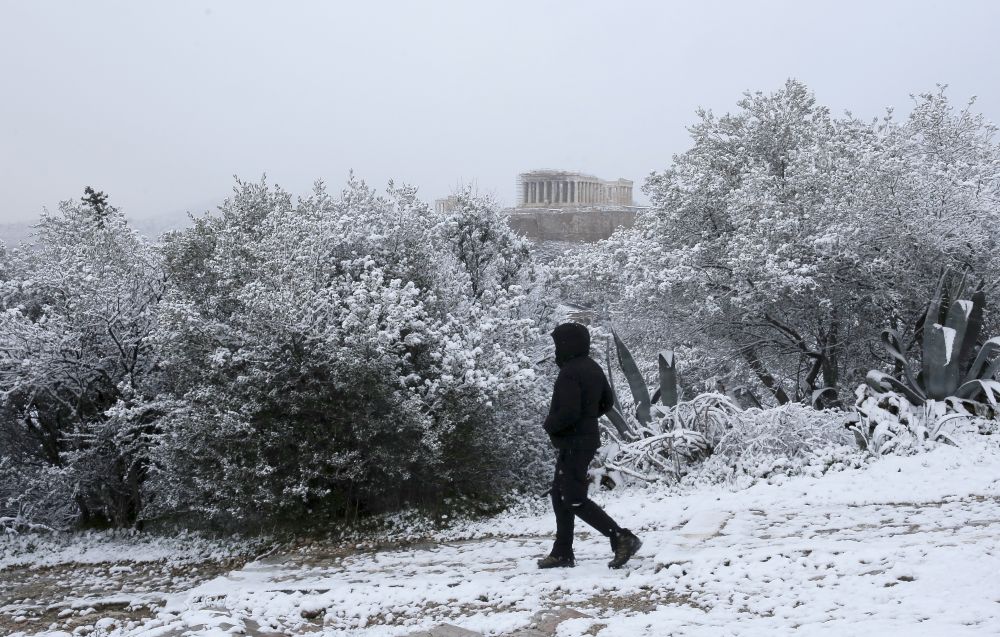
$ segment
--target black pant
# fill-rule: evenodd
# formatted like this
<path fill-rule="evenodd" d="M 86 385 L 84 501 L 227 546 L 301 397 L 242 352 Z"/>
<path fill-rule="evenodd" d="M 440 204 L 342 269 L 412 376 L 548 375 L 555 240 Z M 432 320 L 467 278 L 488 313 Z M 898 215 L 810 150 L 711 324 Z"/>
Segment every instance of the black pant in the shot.
<path fill-rule="evenodd" d="M 575 517 L 578 517 L 605 536 L 612 538 L 622 530 L 609 515 L 587 497 L 588 483 L 588 469 L 597 449 L 559 449 L 551 495 L 557 526 L 556 540 L 551 554 L 560 557 L 573 557 L 572 547 Z"/>

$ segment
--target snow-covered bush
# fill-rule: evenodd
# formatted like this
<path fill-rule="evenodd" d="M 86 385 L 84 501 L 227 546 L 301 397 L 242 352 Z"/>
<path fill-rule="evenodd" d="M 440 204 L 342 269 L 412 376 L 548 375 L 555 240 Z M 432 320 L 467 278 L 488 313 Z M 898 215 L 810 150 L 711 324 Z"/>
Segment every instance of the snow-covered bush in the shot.
<path fill-rule="evenodd" d="M 748 486 L 758 480 L 772 481 L 799 475 L 819 476 L 828 472 L 859 467 L 866 461 L 865 455 L 850 446 L 850 435 L 845 428 L 849 413 L 838 410 L 818 410 L 797 402 L 766 409 L 752 408 L 740 412 L 728 422 L 732 425 L 720 436 L 712 456 L 689 472 L 682 481 L 693 484 L 728 482 Z"/>
<path fill-rule="evenodd" d="M 0 296 L 0 456 L 7 474 L 22 473 L 0 488 L 0 518 L 34 516 L 38 523 L 61 528 L 76 515 L 85 524 L 130 524 L 141 507 L 140 487 L 146 472 L 144 454 L 154 427 L 152 415 L 142 405 L 160 390 L 156 355 L 150 339 L 156 320 L 155 307 L 166 285 L 160 259 L 154 249 L 126 224 L 123 213 L 108 203 L 105 195 L 89 190 L 82 203 L 62 202 L 57 213 L 45 213 L 38 225 L 35 246 L 18 248 L 4 255 Z"/>
<path fill-rule="evenodd" d="M 1000 394 L 1000 384 L 996 377 L 1000 369 L 1000 336 L 981 340 L 981 332 L 986 316 L 987 299 L 984 280 L 975 291 L 968 290 L 966 276 L 955 277 L 944 271 L 922 315 L 914 322 L 913 335 L 908 345 L 898 330 L 890 329 L 882 332 L 882 343 L 894 366 L 895 376 L 871 369 L 865 380 L 875 393 L 896 392 L 903 394 L 912 405 L 919 406 L 928 401 L 961 400 L 968 408 L 969 413 L 996 415 L 996 396 Z"/>
<path fill-rule="evenodd" d="M 857 419 L 849 425 L 859 448 L 875 455 L 914 453 L 935 443 L 956 444 L 949 434 L 949 423 L 955 426 L 957 420 L 987 421 L 971 414 L 961 400 L 949 399 L 941 401 L 929 400 L 920 405 L 913 405 L 904 395 L 893 392 L 876 392 L 866 385 L 862 385 L 857 388 L 855 408 Z"/>
<path fill-rule="evenodd" d="M 437 503 L 450 493 L 492 498 L 517 484 L 543 445 L 537 438 L 539 403 L 526 346 L 536 337 L 532 319 L 523 312 L 522 278 L 527 262 L 517 260 L 516 239 L 496 214 L 469 212 L 488 204 L 469 195 L 454 213 L 436 214 L 415 198 L 413 189 L 391 187 L 384 198 L 353 178 L 339 197 L 331 197 L 320 183 L 311 196 L 294 202 L 288 194 L 265 184 L 239 184 L 217 217 L 199 218 L 192 229 L 169 236 L 164 249 L 173 285 L 161 304 L 158 339 L 171 392 L 153 453 L 154 469 L 148 485 L 149 517 L 175 516 L 191 511 L 218 521 L 266 518 L 285 520 L 327 519 L 415 504 Z M 491 245 L 473 246 L 477 236 Z"/>
<path fill-rule="evenodd" d="M 0 456 L 0 533 L 14 533 L 43 530 L 64 530 L 73 526 L 79 515 L 79 510 L 74 498 L 75 487 L 72 470 L 63 467 L 44 464 L 31 466 L 7 456 Z"/>
<path fill-rule="evenodd" d="M 720 437 L 715 447 L 715 453 L 730 460 L 752 462 L 757 458 L 768 456 L 775 457 L 796 458 L 826 447 L 848 444 L 851 437 L 844 427 L 848 415 L 838 410 L 819 410 L 797 403 L 767 409 L 753 408 L 743 411 L 729 421 L 731 425 Z"/>
<path fill-rule="evenodd" d="M 982 339 L 981 332 L 986 320 L 986 290 L 982 282 L 974 292 L 966 289 L 967 276 L 953 277 L 944 271 L 922 315 L 913 323 L 912 336 L 908 341 L 898 330 L 888 329 L 882 332 L 882 343 L 892 363 L 893 375 L 879 369 L 869 370 L 865 383 L 856 390 L 855 409 L 858 417 L 851 427 L 859 447 L 877 455 L 888 453 L 907 453 L 937 442 L 955 444 L 947 431 L 947 424 L 957 419 L 976 420 L 980 430 L 988 430 L 1000 413 L 997 403 L 1000 387 L 997 376 L 1000 371 L 1000 337 Z"/>
<path fill-rule="evenodd" d="M 598 459 L 603 468 L 599 475 L 606 475 L 615 484 L 627 481 L 622 475 L 649 481 L 665 479 L 676 481 L 690 469 L 691 464 L 711 455 L 717 443 L 741 413 L 740 408 L 725 396 L 714 394 L 701 394 L 689 401 L 680 401 L 674 406 L 652 405 L 651 420 L 644 426 L 635 421 L 631 427 L 638 433 L 634 436 L 620 437 L 617 431 L 608 426 L 603 429 L 608 443 L 599 451 Z"/>
<path fill-rule="evenodd" d="M 727 484 L 737 488 L 745 488 L 762 481 L 779 484 L 789 477 L 802 476 L 819 477 L 828 473 L 863 467 L 874 459 L 852 445 L 833 445 L 805 451 L 800 455 L 788 457 L 782 455 L 762 454 L 741 458 L 735 461 L 723 455 L 714 455 L 693 468 L 680 481 L 681 485 L 691 487 L 720 484 Z"/>
<path fill-rule="evenodd" d="M 653 411 L 656 416 L 644 437 L 634 441 L 621 441 L 609 426 L 604 429 L 609 441 L 598 457 L 603 470 L 598 473 L 617 483 L 636 478 L 646 481 L 663 480 L 675 482 L 697 468 L 699 462 L 712 457 L 710 466 L 729 467 L 739 473 L 761 476 L 779 467 L 803 465 L 817 452 L 842 446 L 850 442 L 850 435 L 845 428 L 846 413 L 836 410 L 819 410 L 800 404 L 790 404 L 768 409 L 754 408 L 743 410 L 725 395 L 702 394 L 689 401 L 680 401 L 676 407 L 654 406 Z"/>

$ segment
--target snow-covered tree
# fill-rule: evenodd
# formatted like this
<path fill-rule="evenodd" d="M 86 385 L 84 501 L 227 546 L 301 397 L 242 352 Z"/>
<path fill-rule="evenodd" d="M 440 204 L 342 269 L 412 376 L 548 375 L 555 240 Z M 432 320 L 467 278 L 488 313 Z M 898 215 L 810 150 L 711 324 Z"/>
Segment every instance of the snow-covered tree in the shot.
<path fill-rule="evenodd" d="M 74 500 L 83 522 L 127 524 L 134 520 L 141 506 L 140 489 L 146 470 L 144 451 L 156 417 L 147 402 L 157 394 L 156 355 L 149 338 L 156 322 L 155 307 L 165 288 L 160 260 L 153 248 L 128 226 L 121 212 L 107 202 L 107 196 L 89 189 L 82 203 L 63 202 L 55 214 L 45 212 L 37 228 L 36 246 L 18 248 L 5 255 L 0 290 L 0 414 L 0 451 L 7 456 L 7 468 L 12 472 L 34 472 L 51 483 L 58 472 L 64 488 L 61 498 Z M 11 496 L 23 507 L 29 490 L 20 489 Z"/>
<path fill-rule="evenodd" d="M 772 401 L 810 400 L 834 405 L 850 393 L 869 367 L 879 332 L 890 323 L 919 313 L 928 286 L 944 265 L 992 279 L 997 271 L 996 247 L 1000 196 L 1000 151 L 992 137 L 995 129 L 968 108 L 956 112 L 942 92 L 917 96 L 912 114 L 900 123 L 889 114 L 873 122 L 833 117 L 802 83 L 792 80 L 774 94 L 747 93 L 735 113 L 720 117 L 702 110 L 691 131 L 693 147 L 675 157 L 670 169 L 651 175 L 644 186 L 653 204 L 631 231 L 621 232 L 590 253 L 557 267 L 572 293 L 608 307 L 613 315 L 661 325 L 655 332 L 672 341 L 690 344 L 715 360 L 702 363 L 739 379 L 752 379 Z"/>
<path fill-rule="evenodd" d="M 490 197 L 478 194 L 470 187 L 465 187 L 453 196 L 452 205 L 435 220 L 438 243 L 451 251 L 467 273 L 472 293 L 478 299 L 491 290 L 508 290 L 512 285 L 523 282 L 526 266 L 530 265 L 528 241 L 513 233 L 498 203 Z"/>

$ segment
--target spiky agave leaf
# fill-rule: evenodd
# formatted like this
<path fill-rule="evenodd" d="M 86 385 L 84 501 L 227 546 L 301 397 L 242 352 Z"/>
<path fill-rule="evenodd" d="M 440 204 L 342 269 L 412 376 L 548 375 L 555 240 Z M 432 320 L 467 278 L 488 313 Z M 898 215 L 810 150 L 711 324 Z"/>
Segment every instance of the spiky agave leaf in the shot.
<path fill-rule="evenodd" d="M 882 332 L 881 337 L 882 342 L 885 349 L 890 356 L 900 363 L 903 371 L 906 384 L 916 393 L 922 398 L 926 398 L 924 391 L 917 379 L 913 375 L 912 366 L 901 346 L 902 342 L 901 336 L 896 330 L 890 329 Z"/>
<path fill-rule="evenodd" d="M 990 364 L 985 372 L 981 374 L 980 379 L 987 380 L 997 380 L 1000 373 L 1000 357 L 996 357 Z"/>
<path fill-rule="evenodd" d="M 822 388 L 814 390 L 811 395 L 810 405 L 815 409 L 819 409 L 821 406 L 820 402 L 826 394 L 832 395 L 835 401 L 838 397 L 836 388 L 832 386 L 827 386 Z"/>
<path fill-rule="evenodd" d="M 943 271 L 939 277 L 936 289 L 927 307 L 922 323 L 922 372 L 921 376 L 925 384 L 927 383 L 931 373 L 931 357 L 928 356 L 928 351 L 929 345 L 934 338 L 934 329 L 935 325 L 940 325 L 940 313 L 945 274 Z"/>
<path fill-rule="evenodd" d="M 676 406 L 678 401 L 678 392 L 676 360 L 673 350 L 666 350 L 659 352 L 658 357 L 659 376 L 660 386 L 659 391 L 661 404 L 669 407 Z"/>
<path fill-rule="evenodd" d="M 870 370 L 867 375 L 865 381 L 872 389 L 879 393 L 883 393 L 892 391 L 896 391 L 904 395 L 908 401 L 915 405 L 923 405 L 926 399 L 921 395 L 917 393 L 905 383 L 889 375 L 877 370 Z"/>
<path fill-rule="evenodd" d="M 606 416 L 616 429 L 622 439 L 633 439 L 635 434 L 632 428 L 622 414 L 620 401 L 618 397 L 612 372 L 611 361 L 611 342 L 609 338 L 606 342 L 606 372 L 614 403 L 612 408 Z"/>
<path fill-rule="evenodd" d="M 615 428 L 622 440 L 631 440 L 635 437 L 626 419 L 617 407 L 613 408 L 605 415 Z"/>
<path fill-rule="evenodd" d="M 997 396 L 1000 396 L 1000 382 L 994 380 L 976 379 L 964 384 L 956 391 L 955 395 L 960 398 L 969 399 L 973 399 L 981 393 L 985 396 L 990 405 L 994 407 L 998 407 Z"/>
<path fill-rule="evenodd" d="M 945 378 L 946 392 L 945 396 L 952 395 L 959 385 L 960 375 L 960 360 L 970 318 L 974 308 L 974 301 L 964 300 L 955 300 L 949 309 L 944 327 L 944 333 L 946 340 L 946 347 Z"/>
<path fill-rule="evenodd" d="M 631 353 L 614 328 L 612 328 L 612 334 L 615 342 L 619 363 L 627 379 L 636 407 L 636 418 L 641 425 L 646 426 L 650 421 L 650 407 L 651 401 L 648 389 L 636 363 Z"/>
<path fill-rule="evenodd" d="M 1000 337 L 993 337 L 985 342 L 980 348 L 978 353 L 966 376 L 963 380 L 966 382 L 977 379 L 984 378 L 992 378 L 998 370 L 991 364 L 985 375 L 983 372 L 988 360 L 995 354 L 1000 351 Z"/>
<path fill-rule="evenodd" d="M 936 322 L 929 330 L 925 330 L 925 339 L 923 352 L 925 375 L 923 379 L 925 391 L 928 398 L 934 400 L 942 400 L 957 388 L 956 384 L 949 384 L 949 380 L 947 366 L 954 343 L 955 332 L 952 328 L 948 328 Z"/>
<path fill-rule="evenodd" d="M 968 324 L 959 354 L 959 375 L 964 378 L 968 373 L 971 367 L 981 333 L 984 317 L 984 312 L 986 301 L 986 296 L 980 283 L 980 288 L 972 295 L 971 300 L 973 307 L 968 320 Z"/>

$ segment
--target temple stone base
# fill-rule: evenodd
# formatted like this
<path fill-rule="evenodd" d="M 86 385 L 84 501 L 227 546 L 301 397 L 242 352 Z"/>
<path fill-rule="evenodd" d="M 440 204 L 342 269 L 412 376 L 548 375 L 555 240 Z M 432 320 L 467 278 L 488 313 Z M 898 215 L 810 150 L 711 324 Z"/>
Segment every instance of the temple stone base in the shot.
<path fill-rule="evenodd" d="M 519 234 L 535 242 L 555 241 L 580 243 L 593 242 L 608 238 L 618 227 L 632 227 L 639 208 L 633 207 L 603 208 L 587 208 L 563 210 L 519 207 L 507 210 L 510 226 Z"/>

